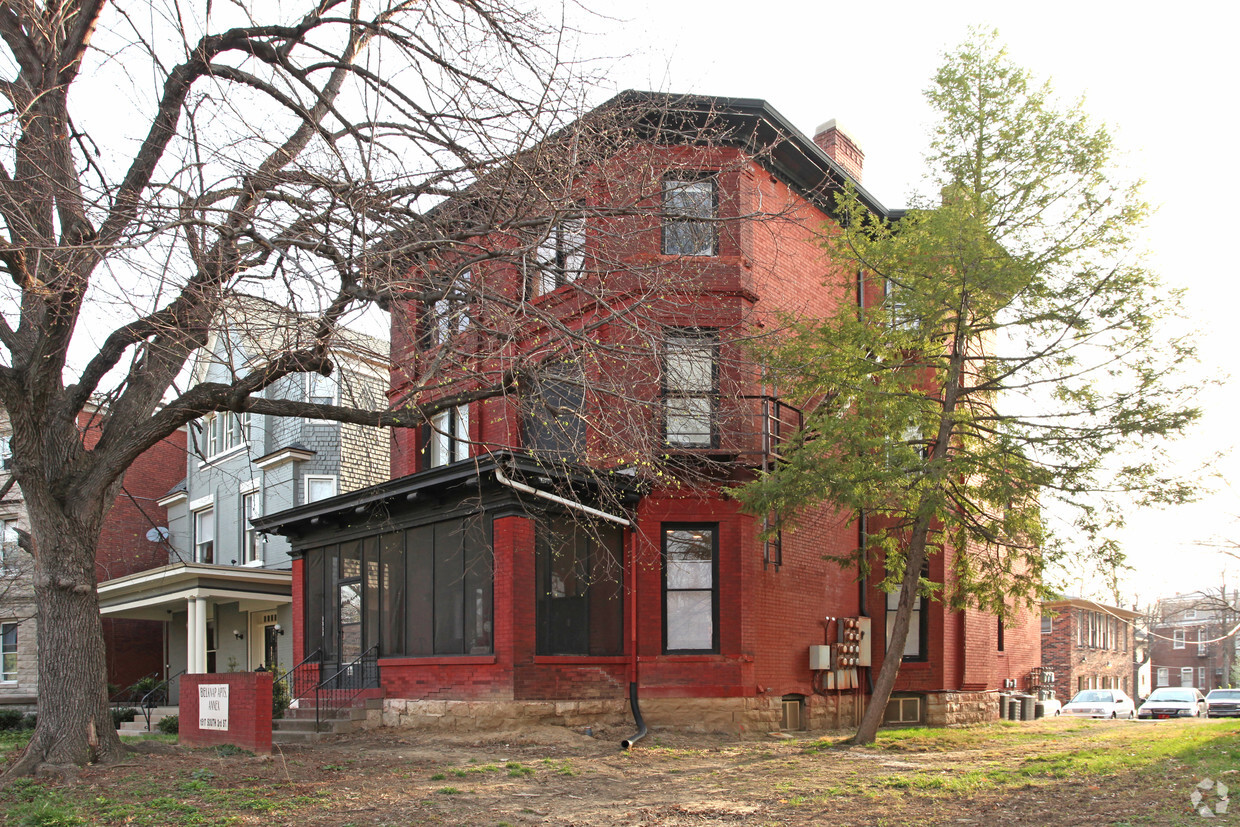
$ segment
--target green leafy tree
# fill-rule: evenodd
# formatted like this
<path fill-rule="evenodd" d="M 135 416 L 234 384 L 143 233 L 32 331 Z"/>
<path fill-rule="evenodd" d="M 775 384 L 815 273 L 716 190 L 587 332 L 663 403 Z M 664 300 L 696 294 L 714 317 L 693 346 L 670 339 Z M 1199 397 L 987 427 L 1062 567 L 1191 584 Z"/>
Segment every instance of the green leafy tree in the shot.
<path fill-rule="evenodd" d="M 1066 550 L 1047 527 L 1043 509 L 1069 515 L 1070 533 L 1105 566 L 1117 566 L 1123 555 L 1102 535 L 1122 521 L 1121 504 L 1183 501 L 1193 489 L 1168 473 L 1162 445 L 1197 419 L 1176 369 L 1193 356 L 1191 345 L 1165 332 L 1178 301 L 1133 253 L 1134 237 L 1148 211 L 1137 186 L 1115 173 L 1111 138 L 1076 107 L 1063 108 L 1006 57 L 994 34 L 978 32 L 945 59 L 926 95 L 938 115 L 926 177 L 941 197 L 933 204 L 921 202 L 893 222 L 871 215 L 850 192 L 839 198 L 840 228 L 827 244 L 840 273 L 864 273 L 869 306 L 845 307 L 831 319 L 788 319 L 786 335 L 761 354 L 782 393 L 807 406 L 803 437 L 784 452 L 782 464 L 736 493 L 751 512 L 781 514 L 785 527 L 824 501 L 868 515 L 868 546 L 842 559 L 867 571 L 871 561 L 882 560 L 885 589 L 900 591 L 888 652 L 904 652 L 912 608 L 919 592 L 957 607 L 974 606 L 1003 617 L 1024 600 L 1031 604 L 1048 593 L 1041 576 L 1047 563 Z M 900 657 L 885 657 L 854 743 L 872 743 L 898 672 Z M 946 554 L 945 583 L 932 583 L 921 575 L 928 556 Z"/>

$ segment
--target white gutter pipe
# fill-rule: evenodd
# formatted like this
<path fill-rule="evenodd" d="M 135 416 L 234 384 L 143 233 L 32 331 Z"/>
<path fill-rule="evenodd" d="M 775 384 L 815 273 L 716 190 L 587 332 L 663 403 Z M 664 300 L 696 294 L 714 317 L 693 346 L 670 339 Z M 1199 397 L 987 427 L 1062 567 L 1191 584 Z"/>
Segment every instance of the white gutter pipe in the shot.
<path fill-rule="evenodd" d="M 631 527 L 631 522 L 626 518 L 599 510 L 583 504 L 533 487 L 507 478 L 497 466 L 495 470 L 495 478 L 497 482 L 518 491 L 536 496 L 608 521 L 627 527 Z"/>

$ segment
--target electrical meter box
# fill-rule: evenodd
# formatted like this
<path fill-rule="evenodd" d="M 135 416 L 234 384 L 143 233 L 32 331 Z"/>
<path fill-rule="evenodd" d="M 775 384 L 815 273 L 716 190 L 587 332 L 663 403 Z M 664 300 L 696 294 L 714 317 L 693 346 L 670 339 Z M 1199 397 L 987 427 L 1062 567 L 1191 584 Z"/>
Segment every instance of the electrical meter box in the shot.
<path fill-rule="evenodd" d="M 829 670 L 833 668 L 833 664 L 831 658 L 831 647 L 828 645 L 811 645 L 809 648 L 809 668 L 812 670 Z"/>

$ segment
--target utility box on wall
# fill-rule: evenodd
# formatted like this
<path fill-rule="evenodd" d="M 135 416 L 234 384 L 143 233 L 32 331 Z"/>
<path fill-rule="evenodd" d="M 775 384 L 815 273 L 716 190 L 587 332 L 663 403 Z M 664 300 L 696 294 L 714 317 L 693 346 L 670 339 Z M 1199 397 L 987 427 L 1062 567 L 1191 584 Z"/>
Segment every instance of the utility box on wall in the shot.
<path fill-rule="evenodd" d="M 831 647 L 828 645 L 811 645 L 809 648 L 809 666 L 810 670 L 829 670 L 834 668 L 831 657 Z"/>
<path fill-rule="evenodd" d="M 179 744 L 193 747 L 230 744 L 258 753 L 271 753 L 273 680 L 270 672 L 241 673 L 188 674 L 181 677 L 179 700 Z"/>

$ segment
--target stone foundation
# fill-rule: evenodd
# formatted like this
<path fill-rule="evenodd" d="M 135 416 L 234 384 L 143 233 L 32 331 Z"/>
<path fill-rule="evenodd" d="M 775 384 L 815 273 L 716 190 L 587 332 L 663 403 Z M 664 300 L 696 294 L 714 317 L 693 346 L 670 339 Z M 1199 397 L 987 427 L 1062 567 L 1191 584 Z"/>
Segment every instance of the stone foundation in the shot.
<path fill-rule="evenodd" d="M 459 731 L 497 731 L 544 725 L 566 726 L 572 728 L 629 726 L 632 722 L 628 700 L 608 699 L 572 701 L 466 701 L 420 700 L 390 698 L 384 700 L 382 709 L 369 711 L 365 724 L 367 728 L 378 726 Z M 649 726 L 693 732 L 734 733 L 772 732 L 781 730 L 783 709 L 780 697 L 750 697 L 746 698 L 650 698 L 639 701 L 643 716 Z M 829 697 L 809 696 L 805 701 L 803 720 L 807 730 L 850 728 L 857 724 L 857 708 L 852 695 L 841 698 Z"/>
<path fill-rule="evenodd" d="M 999 717 L 998 696 L 995 692 L 984 692 L 948 692 L 928 693 L 925 697 L 926 708 L 925 716 L 926 726 L 962 726 L 996 721 Z"/>

